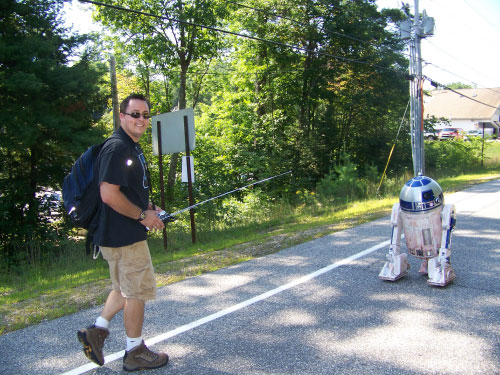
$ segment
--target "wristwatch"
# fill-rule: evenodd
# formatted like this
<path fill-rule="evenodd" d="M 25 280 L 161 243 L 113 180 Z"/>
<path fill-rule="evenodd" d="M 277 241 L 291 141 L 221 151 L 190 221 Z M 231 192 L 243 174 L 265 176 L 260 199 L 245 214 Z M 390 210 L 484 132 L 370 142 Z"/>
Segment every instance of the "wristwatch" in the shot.
<path fill-rule="evenodd" d="M 146 210 L 142 211 L 138 219 L 137 220 L 137 221 L 141 221 L 145 219 L 146 217 L 146 211 L 144 211 Z"/>

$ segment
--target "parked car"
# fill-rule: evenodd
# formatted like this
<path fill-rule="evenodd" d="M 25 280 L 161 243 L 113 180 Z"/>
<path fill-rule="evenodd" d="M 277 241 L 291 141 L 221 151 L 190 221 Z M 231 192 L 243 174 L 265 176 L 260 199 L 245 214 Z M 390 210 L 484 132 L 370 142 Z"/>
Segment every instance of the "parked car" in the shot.
<path fill-rule="evenodd" d="M 60 191 L 55 191 L 50 189 L 46 189 L 36 193 L 36 197 L 40 203 L 40 215 L 44 217 L 49 218 L 49 220 L 57 219 L 61 216 L 62 202 L 62 196 Z"/>
<path fill-rule="evenodd" d="M 482 133 L 483 134 L 481 130 L 469 130 L 466 135 L 468 136 L 466 137 L 482 137 Z"/>
<path fill-rule="evenodd" d="M 463 130 L 459 128 L 444 128 L 439 130 L 438 134 L 438 138 L 441 140 L 446 139 L 458 139 L 463 138 L 463 134 L 464 134 Z"/>
<path fill-rule="evenodd" d="M 424 132 L 424 139 L 429 140 L 437 140 L 438 138 L 438 132 L 437 130 L 435 131 L 430 131 Z"/>

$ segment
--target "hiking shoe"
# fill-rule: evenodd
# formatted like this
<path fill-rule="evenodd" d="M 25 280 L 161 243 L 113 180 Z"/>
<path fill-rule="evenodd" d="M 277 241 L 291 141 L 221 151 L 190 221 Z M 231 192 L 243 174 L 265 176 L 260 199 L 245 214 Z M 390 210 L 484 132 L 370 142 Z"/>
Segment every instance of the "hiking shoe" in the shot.
<path fill-rule="evenodd" d="M 109 334 L 109 330 L 105 328 L 96 327 L 95 325 L 91 325 L 85 329 L 80 329 L 77 333 L 79 341 L 83 344 L 84 353 L 90 360 L 101 366 L 104 364 L 104 358 L 102 350 L 104 345 L 105 340 Z"/>
<path fill-rule="evenodd" d="M 123 369 L 127 371 L 134 371 L 141 370 L 158 368 L 166 365 L 169 359 L 168 355 L 165 353 L 156 353 L 147 348 L 143 340 L 141 344 L 130 351 L 126 351 L 123 360 Z"/>

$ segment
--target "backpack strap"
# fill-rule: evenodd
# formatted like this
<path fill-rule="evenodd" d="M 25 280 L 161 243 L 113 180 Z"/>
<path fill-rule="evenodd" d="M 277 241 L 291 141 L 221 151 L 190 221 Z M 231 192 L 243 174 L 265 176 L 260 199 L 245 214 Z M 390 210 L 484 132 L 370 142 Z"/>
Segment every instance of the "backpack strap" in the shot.
<path fill-rule="evenodd" d="M 100 247 L 96 245 L 93 244 L 93 259 L 96 260 L 98 258 L 101 251 L 100 252 Z"/>
<path fill-rule="evenodd" d="M 150 194 L 151 202 L 153 206 L 153 210 L 156 207 L 153 201 L 152 196 L 153 193 L 152 188 L 151 178 L 147 160 L 146 160 L 144 156 L 144 162 L 146 177 L 148 182 L 148 186 Z M 143 155 L 143 152 L 141 148 L 136 145 L 134 148 L 138 155 L 138 156 L 142 153 Z"/>
<path fill-rule="evenodd" d="M 97 211 L 94 217 L 87 230 L 87 236 L 93 236 L 94 232 L 97 230 L 97 226 L 99 221 L 100 214 L 102 207 L 102 201 L 100 198 L 99 189 L 97 189 L 99 196 L 98 206 Z M 99 163 L 102 151 L 106 143 L 113 138 L 117 138 L 112 135 L 104 140 L 99 146 L 99 151 L 97 155 L 96 162 L 94 166 L 94 175 L 96 180 L 96 184 L 98 184 L 99 178 Z M 94 255 L 95 257 L 100 254 L 95 255 L 95 250 L 99 248 L 92 243 L 94 250 Z"/>

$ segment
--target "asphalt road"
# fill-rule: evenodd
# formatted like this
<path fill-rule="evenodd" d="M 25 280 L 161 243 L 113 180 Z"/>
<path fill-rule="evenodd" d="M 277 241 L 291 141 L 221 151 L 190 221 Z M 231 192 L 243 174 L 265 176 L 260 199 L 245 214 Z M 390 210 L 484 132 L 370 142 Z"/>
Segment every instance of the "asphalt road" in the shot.
<path fill-rule="evenodd" d="M 165 368 L 147 371 L 148 374 L 218 375 L 229 374 L 317 375 L 324 374 L 468 374 L 500 374 L 500 179 L 445 197 L 446 203 L 455 203 L 457 210 L 457 224 L 452 243 L 452 263 L 457 275 L 456 281 L 445 288 L 429 287 L 424 276 L 417 273 L 420 261 L 410 256 L 411 270 L 407 277 L 394 283 L 378 280 L 378 274 L 384 262 L 391 230 L 388 217 L 286 249 L 278 253 L 160 288 L 157 300 L 147 306 L 144 336 L 153 350 L 167 351 L 171 359 Z M 114 318 L 104 350 L 107 363 L 98 369 L 87 360 L 76 337 L 76 330 L 92 323 L 101 311 L 99 307 L 0 336 L 0 374 L 122 374 L 122 359 L 125 340 L 121 314 Z"/>

